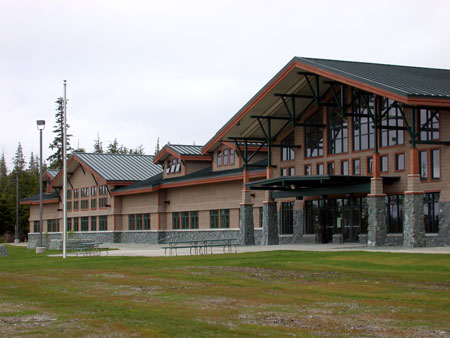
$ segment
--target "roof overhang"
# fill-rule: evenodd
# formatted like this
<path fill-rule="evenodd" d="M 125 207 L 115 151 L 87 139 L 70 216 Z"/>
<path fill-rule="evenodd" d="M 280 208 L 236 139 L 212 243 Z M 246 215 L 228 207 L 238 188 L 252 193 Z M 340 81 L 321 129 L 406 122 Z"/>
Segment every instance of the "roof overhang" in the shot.
<path fill-rule="evenodd" d="M 393 88 L 389 90 L 373 81 L 372 82 L 352 76 L 323 67 L 316 66 L 308 59 L 295 57 L 284 67 L 213 136 L 202 149 L 202 154 L 214 151 L 220 144 L 236 137 L 265 139 L 257 120 L 251 116 L 271 116 L 286 117 L 287 114 L 281 98 L 274 94 L 296 94 L 305 96 L 296 100 L 296 108 L 300 111 L 304 110 L 314 101 L 306 97 L 311 94 L 311 90 L 304 76 L 299 75 L 299 72 L 317 75 L 321 81 L 320 88 L 321 93 L 328 89 L 329 85 L 326 81 L 333 81 L 392 99 L 406 105 L 449 108 L 450 104 L 450 98 L 427 95 L 422 96 L 401 94 Z M 276 135 L 290 121 L 272 120 L 272 134 Z"/>
<path fill-rule="evenodd" d="M 329 195 L 355 193 L 370 193 L 370 188 L 371 176 L 328 175 L 307 175 L 305 176 L 285 176 L 252 182 L 245 184 L 252 190 L 267 190 L 272 191 L 272 197 L 276 198 Z M 401 177 L 383 176 L 383 184 L 392 184 L 400 179 Z"/>
<path fill-rule="evenodd" d="M 197 155 L 181 154 L 170 148 L 170 146 L 166 145 L 154 158 L 152 162 L 156 164 L 164 161 L 171 156 L 172 156 L 178 159 L 190 161 L 212 161 L 212 158 L 208 155 Z"/>

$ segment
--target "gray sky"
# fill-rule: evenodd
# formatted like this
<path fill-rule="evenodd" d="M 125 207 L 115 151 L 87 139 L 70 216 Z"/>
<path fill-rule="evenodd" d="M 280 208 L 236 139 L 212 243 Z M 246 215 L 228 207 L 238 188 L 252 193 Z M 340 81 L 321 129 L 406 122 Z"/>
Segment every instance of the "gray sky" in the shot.
<path fill-rule="evenodd" d="M 45 119 L 47 123 L 44 133 L 44 159 L 50 155 L 48 145 L 54 137 L 53 130 L 56 98 L 63 95 L 63 79 L 68 81 L 68 118 L 72 146 L 80 146 L 91 152 L 98 132 L 104 147 L 116 137 L 121 144 L 135 148 L 142 143 L 147 154 L 153 154 L 158 136 L 162 147 L 166 143 L 203 144 L 279 70 L 294 56 L 299 56 L 419 66 L 450 69 L 450 0 L 370 1 L 248 1 L 167 1 L 105 0 L 49 1 L 0 0 L 0 146 L 11 170 L 11 161 L 20 140 L 27 160 L 31 152 L 39 153 L 39 134 L 36 128 L 36 119 Z"/>

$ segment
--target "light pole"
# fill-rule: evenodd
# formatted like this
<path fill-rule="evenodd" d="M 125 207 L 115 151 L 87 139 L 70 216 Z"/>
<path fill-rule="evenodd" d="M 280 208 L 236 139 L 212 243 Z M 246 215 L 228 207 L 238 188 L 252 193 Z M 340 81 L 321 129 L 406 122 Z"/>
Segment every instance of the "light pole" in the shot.
<path fill-rule="evenodd" d="M 39 223 L 40 239 L 39 246 L 41 249 L 43 245 L 42 240 L 42 231 L 43 227 L 42 216 L 42 206 L 43 202 L 42 201 L 43 197 L 42 186 L 42 180 L 43 176 L 42 169 L 42 161 L 43 151 L 42 144 L 43 138 L 42 134 L 45 127 L 45 120 L 37 120 L 37 127 L 40 132 L 40 163 L 39 170 L 40 168 L 39 187 L 39 205 L 40 219 Z"/>

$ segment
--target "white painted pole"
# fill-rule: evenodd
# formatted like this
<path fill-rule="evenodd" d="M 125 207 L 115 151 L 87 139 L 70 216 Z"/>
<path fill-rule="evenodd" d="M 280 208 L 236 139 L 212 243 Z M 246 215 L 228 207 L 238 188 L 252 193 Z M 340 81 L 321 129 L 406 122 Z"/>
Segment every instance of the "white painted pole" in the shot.
<path fill-rule="evenodd" d="M 63 162 L 63 225 L 62 223 L 63 231 L 63 259 L 67 258 L 66 257 L 67 237 L 67 161 L 66 157 L 67 145 L 66 146 L 67 141 L 66 137 L 67 131 L 67 111 L 66 88 L 66 80 L 64 80 L 64 103 L 63 126 L 63 154 L 62 158 Z"/>

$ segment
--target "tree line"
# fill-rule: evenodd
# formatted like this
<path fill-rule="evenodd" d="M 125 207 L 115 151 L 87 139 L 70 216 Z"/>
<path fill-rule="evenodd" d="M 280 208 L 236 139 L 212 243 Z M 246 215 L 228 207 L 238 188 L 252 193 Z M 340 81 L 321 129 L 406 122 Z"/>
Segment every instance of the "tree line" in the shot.
<path fill-rule="evenodd" d="M 16 187 L 18 184 L 18 200 L 35 195 L 39 194 L 39 165 L 40 161 L 39 157 L 31 153 L 28 163 L 25 158 L 22 147 L 19 141 L 13 161 L 13 167 L 10 171 L 7 166 L 4 152 L 0 160 L 0 242 L 4 241 L 8 242 L 13 240 L 16 221 Z M 43 160 L 43 173 L 47 169 L 61 169 L 62 165 L 63 151 L 62 152 L 63 137 L 64 99 L 60 97 L 55 101 L 56 107 L 55 120 L 55 124 L 53 128 L 54 138 L 49 147 L 53 152 L 47 159 L 47 163 Z M 117 137 L 104 148 L 98 133 L 94 142 L 92 152 L 97 153 L 124 154 L 138 154 L 145 155 L 144 148 L 141 144 L 136 148 L 129 148 L 118 142 Z M 19 205 L 19 215 L 18 219 L 19 231 L 19 236 L 22 242 L 25 239 L 29 230 L 29 205 Z M 69 125 L 67 125 L 66 151 L 68 159 L 75 152 L 87 152 L 84 148 L 72 148 L 70 142 Z"/>

